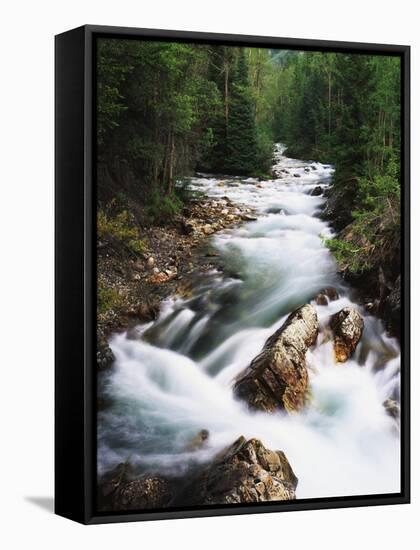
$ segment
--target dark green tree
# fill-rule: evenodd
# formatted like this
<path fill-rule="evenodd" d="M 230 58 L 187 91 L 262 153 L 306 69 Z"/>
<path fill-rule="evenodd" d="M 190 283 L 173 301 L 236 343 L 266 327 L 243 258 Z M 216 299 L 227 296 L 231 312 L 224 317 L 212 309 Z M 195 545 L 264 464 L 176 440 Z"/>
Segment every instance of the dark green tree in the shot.
<path fill-rule="evenodd" d="M 255 118 L 255 105 L 251 93 L 251 89 L 248 71 L 248 64 L 246 58 L 245 52 L 242 48 L 239 53 L 233 72 L 229 105 L 229 114 L 227 124 L 227 142 L 226 169 L 233 174 L 251 174 L 258 171 L 257 160 L 258 162 L 258 149 L 257 132 Z"/>

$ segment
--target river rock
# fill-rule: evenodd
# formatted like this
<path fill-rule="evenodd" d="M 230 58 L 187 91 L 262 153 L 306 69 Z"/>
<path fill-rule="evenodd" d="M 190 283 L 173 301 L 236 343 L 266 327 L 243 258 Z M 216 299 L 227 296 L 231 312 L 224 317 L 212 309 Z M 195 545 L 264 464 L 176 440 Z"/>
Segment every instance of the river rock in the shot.
<path fill-rule="evenodd" d="M 151 255 L 147 260 L 146 265 L 148 269 L 152 270 L 155 266 L 155 260 Z"/>
<path fill-rule="evenodd" d="M 310 195 L 313 196 L 319 196 L 323 194 L 323 190 L 321 186 L 317 186 L 311 191 Z"/>
<path fill-rule="evenodd" d="M 209 437 L 209 431 L 206 429 L 202 429 L 192 438 L 187 447 L 188 452 L 189 451 L 194 451 L 198 450 L 202 448 Z"/>
<path fill-rule="evenodd" d="M 357 345 L 361 338 L 363 333 L 364 323 L 363 318 L 357 310 L 353 308 L 346 307 L 331 317 L 330 326 L 334 335 L 334 347 L 336 359 L 339 362 L 344 362 L 352 355 L 355 350 Z"/>
<path fill-rule="evenodd" d="M 160 302 L 157 300 L 151 300 L 153 301 L 148 301 L 141 303 L 138 307 L 136 312 L 138 317 L 142 320 L 147 321 L 152 321 L 158 318 L 160 307 Z"/>
<path fill-rule="evenodd" d="M 323 293 L 327 296 L 330 301 L 334 301 L 339 299 L 339 295 L 337 291 L 334 287 L 327 287 L 321 291 Z"/>
<path fill-rule="evenodd" d="M 316 312 L 313 306 L 306 304 L 292 313 L 280 329 L 275 332 L 266 342 L 262 351 L 238 377 L 234 386 L 234 393 L 240 398 L 246 401 L 250 408 L 269 412 L 273 412 L 278 409 L 284 409 L 289 412 L 301 409 L 304 405 L 308 387 L 308 376 L 305 357 L 307 349 L 315 343 L 318 333 L 319 325 Z"/>
<path fill-rule="evenodd" d="M 157 272 L 159 273 L 155 273 L 149 278 L 149 282 L 153 284 L 161 284 L 167 282 L 170 278 L 166 273 L 162 272 Z"/>
<path fill-rule="evenodd" d="M 317 305 L 321 305 L 324 306 L 328 305 L 329 301 L 333 301 L 338 300 L 339 296 L 335 288 L 331 287 L 326 287 L 318 292 L 315 296 L 314 299 Z"/>
<path fill-rule="evenodd" d="M 245 503 L 289 500 L 296 499 L 295 491 L 298 481 L 283 451 L 271 451 L 264 446 L 261 441 L 254 439 L 247 440 L 242 436 L 229 447 L 217 455 L 212 462 L 193 476 L 176 499 L 175 504 L 199 505 Z"/>
<path fill-rule="evenodd" d="M 135 479 L 121 484 L 115 491 L 113 498 L 113 510 L 117 511 L 140 510 L 154 508 L 161 508 L 167 506 L 173 496 L 170 482 L 164 478 L 159 476 L 153 476 L 143 475 Z"/>
<path fill-rule="evenodd" d="M 324 306 L 328 305 L 328 299 L 324 293 L 320 292 L 314 297 L 314 301 L 315 301 L 317 305 Z"/>
<path fill-rule="evenodd" d="M 400 406 L 398 402 L 393 399 L 386 399 L 388 400 L 384 401 L 383 405 L 388 415 L 397 420 L 400 418 Z"/>
<path fill-rule="evenodd" d="M 115 357 L 112 351 L 104 334 L 101 330 L 98 330 L 97 337 L 97 353 L 96 351 L 97 366 L 99 370 L 104 370 L 108 368 L 112 365 L 115 360 Z"/>

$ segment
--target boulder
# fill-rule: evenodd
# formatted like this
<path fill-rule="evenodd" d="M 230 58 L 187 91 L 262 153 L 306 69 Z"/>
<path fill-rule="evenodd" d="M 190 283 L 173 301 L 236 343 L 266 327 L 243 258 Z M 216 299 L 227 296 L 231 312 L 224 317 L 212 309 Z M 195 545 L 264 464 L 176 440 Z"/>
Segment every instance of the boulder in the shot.
<path fill-rule="evenodd" d="M 160 302 L 157 300 L 151 300 L 153 301 L 148 301 L 140 303 L 138 307 L 136 312 L 138 317 L 142 320 L 147 321 L 151 321 L 156 320 L 159 314 L 160 308 Z"/>
<path fill-rule="evenodd" d="M 117 487 L 113 496 L 113 510 L 118 511 L 137 510 L 141 510 L 153 508 L 161 508 L 167 506 L 173 496 L 170 482 L 164 478 L 159 476 L 153 476 L 143 475 L 135 479 L 121 484 Z"/>
<path fill-rule="evenodd" d="M 234 385 L 234 394 L 247 402 L 250 408 L 269 412 L 273 412 L 278 409 L 283 409 L 289 412 L 299 410 L 304 406 L 308 387 L 308 376 L 306 364 L 306 350 L 315 343 L 318 333 L 319 325 L 316 312 L 313 306 L 306 304 L 292 313 L 280 329 L 275 332 L 266 342 L 262 351 L 238 377 Z"/>
<path fill-rule="evenodd" d="M 314 297 L 314 301 L 315 301 L 317 305 L 324 306 L 328 305 L 328 299 L 324 293 L 320 292 Z"/>
<path fill-rule="evenodd" d="M 390 398 L 385 401 L 384 401 L 383 405 L 388 415 L 397 420 L 400 418 L 400 406 L 398 402 L 393 399 L 390 399 Z"/>
<path fill-rule="evenodd" d="M 338 300 L 339 296 L 339 295 L 337 291 L 334 287 L 326 287 L 326 288 L 321 291 L 321 292 L 327 296 L 330 301 L 333 301 Z"/>
<path fill-rule="evenodd" d="M 218 504 L 248 503 L 274 501 L 291 500 L 296 498 L 295 491 L 298 481 L 283 451 L 272 451 L 264 447 L 261 441 L 254 439 L 247 440 L 242 436 L 229 447 L 220 453 L 206 466 L 195 474 L 171 504 L 205 505 Z"/>
<path fill-rule="evenodd" d="M 115 357 L 113 353 L 103 332 L 98 329 L 97 338 L 97 350 L 96 352 L 97 366 L 99 370 L 104 370 L 108 368 L 112 365 L 115 360 Z"/>
<path fill-rule="evenodd" d="M 321 186 L 317 186 L 311 191 L 310 195 L 313 196 L 321 196 L 323 194 L 323 190 Z"/>
<path fill-rule="evenodd" d="M 353 308 L 346 307 L 341 310 L 330 318 L 330 326 L 334 335 L 334 347 L 336 359 L 339 362 L 344 362 L 352 355 L 355 350 L 357 345 L 361 338 L 363 333 L 364 323 L 363 318 L 357 310 Z"/>
<path fill-rule="evenodd" d="M 315 296 L 314 299 L 317 305 L 321 305 L 323 306 L 328 305 L 329 301 L 334 301 L 338 299 L 339 297 L 337 292 L 335 288 L 331 287 L 326 287 L 318 292 Z"/>

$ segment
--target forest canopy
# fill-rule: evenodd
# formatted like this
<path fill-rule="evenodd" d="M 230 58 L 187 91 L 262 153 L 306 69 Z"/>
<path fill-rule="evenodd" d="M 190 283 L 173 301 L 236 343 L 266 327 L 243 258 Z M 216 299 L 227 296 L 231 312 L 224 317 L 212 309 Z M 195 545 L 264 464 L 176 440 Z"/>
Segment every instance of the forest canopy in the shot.
<path fill-rule="evenodd" d="M 400 57 L 344 53 L 308 52 L 186 43 L 112 39 L 106 38 L 97 41 L 97 103 L 98 199 L 103 208 L 118 195 L 124 205 L 129 200 L 142 204 L 152 223 L 170 220 L 181 208 L 183 199 L 175 183 L 197 171 L 240 176 L 270 177 L 273 144 L 279 141 L 287 145 L 287 155 L 334 164 L 336 170 L 333 186 L 337 200 L 334 214 L 336 229 L 351 227 L 352 231 L 327 243 L 350 271 L 361 273 L 375 262 L 373 255 L 390 244 L 395 258 L 399 253 L 400 179 Z"/>

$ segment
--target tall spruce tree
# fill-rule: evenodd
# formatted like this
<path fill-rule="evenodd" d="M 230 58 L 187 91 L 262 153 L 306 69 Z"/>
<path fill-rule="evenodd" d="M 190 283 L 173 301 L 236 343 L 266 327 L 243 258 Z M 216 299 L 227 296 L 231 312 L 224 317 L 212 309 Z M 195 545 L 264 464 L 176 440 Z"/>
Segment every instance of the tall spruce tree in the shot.
<path fill-rule="evenodd" d="M 232 76 L 229 103 L 229 111 L 227 123 L 227 147 L 225 165 L 226 170 L 233 174 L 242 175 L 251 174 L 258 170 L 258 150 L 257 131 L 255 119 L 255 104 L 252 97 L 251 88 L 248 71 L 248 65 L 244 49 L 241 49 L 238 54 L 237 61 Z"/>

